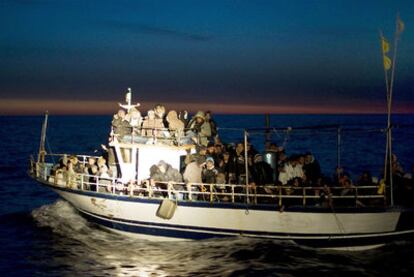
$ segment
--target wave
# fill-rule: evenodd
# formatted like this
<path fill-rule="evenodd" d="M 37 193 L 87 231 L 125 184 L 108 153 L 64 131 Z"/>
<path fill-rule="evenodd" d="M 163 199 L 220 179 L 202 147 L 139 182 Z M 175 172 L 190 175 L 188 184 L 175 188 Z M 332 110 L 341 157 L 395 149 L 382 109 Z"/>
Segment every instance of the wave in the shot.
<path fill-rule="evenodd" d="M 61 235 L 74 234 L 72 235 L 85 234 L 91 232 L 91 228 L 86 220 L 78 214 L 74 208 L 67 202 L 63 200 L 58 200 L 54 203 L 49 205 L 45 205 L 32 211 L 31 215 L 36 222 L 39 227 L 46 227 L 51 229 L 55 233 Z"/>
<path fill-rule="evenodd" d="M 303 248 L 284 242 L 241 237 L 214 239 L 199 241 L 177 242 L 154 242 L 126 237 L 104 230 L 86 220 L 66 201 L 59 200 L 52 204 L 40 207 L 31 213 L 38 227 L 50 229 L 54 235 L 66 242 L 59 245 L 60 250 L 64 249 L 69 258 L 74 256 L 87 262 L 88 270 L 102 270 L 111 275 L 129 275 L 133 276 L 147 274 L 164 275 L 179 275 L 183 276 L 196 274 L 200 275 L 219 276 L 226 275 L 253 269 L 256 262 L 260 267 L 273 261 L 272 257 L 279 257 L 279 261 L 283 263 L 291 261 L 295 257 L 286 259 L 279 254 L 285 252 L 303 252 Z M 82 263 L 76 265 L 76 271 L 86 270 Z M 83 254 L 88 252 L 87 259 Z"/>

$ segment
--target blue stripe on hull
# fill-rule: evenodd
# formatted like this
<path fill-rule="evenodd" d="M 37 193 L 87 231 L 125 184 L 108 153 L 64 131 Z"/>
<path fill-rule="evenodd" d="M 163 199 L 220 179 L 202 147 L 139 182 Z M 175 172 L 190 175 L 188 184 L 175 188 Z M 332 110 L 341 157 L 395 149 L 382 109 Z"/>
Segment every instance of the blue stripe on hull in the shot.
<path fill-rule="evenodd" d="M 318 248 L 339 248 L 357 246 L 365 246 L 372 245 L 385 244 L 398 241 L 412 241 L 414 238 L 414 231 L 407 233 L 400 233 L 390 234 L 386 236 L 377 236 L 365 237 L 343 238 L 327 239 L 323 240 L 317 239 L 294 239 L 293 241 L 298 244 Z"/>
<path fill-rule="evenodd" d="M 216 237 L 224 237 L 227 235 L 223 235 L 214 233 L 198 232 L 200 231 L 195 232 L 184 230 L 178 230 L 166 229 L 153 226 L 150 225 L 146 226 L 140 226 L 107 220 L 103 218 L 96 217 L 90 214 L 80 211 L 83 216 L 87 219 L 93 222 L 103 226 L 121 231 L 140 234 L 155 236 L 164 237 L 184 239 L 195 239 L 193 240 L 206 239 Z"/>

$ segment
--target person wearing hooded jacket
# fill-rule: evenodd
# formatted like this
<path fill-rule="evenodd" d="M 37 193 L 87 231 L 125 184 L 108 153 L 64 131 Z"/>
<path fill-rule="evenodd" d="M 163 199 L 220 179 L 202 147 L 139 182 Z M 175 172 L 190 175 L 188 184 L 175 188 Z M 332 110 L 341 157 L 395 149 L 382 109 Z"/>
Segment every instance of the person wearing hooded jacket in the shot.
<path fill-rule="evenodd" d="M 171 166 L 171 165 L 162 160 L 156 165 L 153 165 L 150 169 L 150 178 L 154 180 L 154 181 L 165 182 L 183 182 L 182 177 L 179 171 Z"/>
<path fill-rule="evenodd" d="M 212 134 L 211 132 L 211 128 L 210 124 L 206 121 L 204 112 L 200 111 L 198 111 L 194 116 L 190 122 L 188 127 L 190 128 L 192 132 L 196 134 L 196 137 L 198 137 L 198 144 L 205 146 L 207 146 Z"/>
<path fill-rule="evenodd" d="M 168 128 L 170 132 L 175 138 L 180 140 L 183 134 L 184 130 L 184 123 L 180 120 L 179 119 L 176 111 L 172 110 L 170 111 L 169 111 L 166 117 L 166 119 L 168 123 Z"/>

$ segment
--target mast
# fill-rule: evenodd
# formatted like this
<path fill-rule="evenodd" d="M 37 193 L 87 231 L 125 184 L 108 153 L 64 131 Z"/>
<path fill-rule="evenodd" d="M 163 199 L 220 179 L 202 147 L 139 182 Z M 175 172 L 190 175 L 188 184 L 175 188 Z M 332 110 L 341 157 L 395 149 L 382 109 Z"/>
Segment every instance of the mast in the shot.
<path fill-rule="evenodd" d="M 385 66 L 388 65 L 389 58 L 386 56 L 388 51 L 389 51 L 389 45 L 383 34 L 381 30 L 379 32 L 381 43 L 382 52 L 384 64 L 384 76 L 386 88 L 387 113 L 388 116 L 389 102 L 390 97 L 389 90 L 389 81 L 388 72 L 389 68 Z M 385 182 L 387 180 L 388 170 L 387 166 L 388 162 L 389 141 L 388 130 L 388 121 L 387 119 L 386 140 L 386 145 L 384 161 L 384 172 L 383 177 Z"/>
<path fill-rule="evenodd" d="M 247 140 L 248 134 L 247 130 L 245 130 L 244 133 L 244 149 L 245 167 L 245 178 L 246 194 L 246 203 L 249 204 L 249 173 L 248 156 L 248 152 L 247 148 L 248 144 L 248 138 Z"/>
<path fill-rule="evenodd" d="M 269 114 L 265 114 L 265 129 L 266 127 L 265 135 L 265 150 L 267 150 L 266 148 L 269 147 L 269 144 L 271 141 L 270 127 L 270 116 Z"/>
<path fill-rule="evenodd" d="M 38 158 L 37 162 L 40 163 L 38 162 L 44 163 L 45 161 L 45 156 L 46 152 L 45 147 L 46 134 L 48 121 L 48 111 L 46 111 L 44 121 L 42 126 L 40 142 L 38 154 Z"/>
<path fill-rule="evenodd" d="M 341 128 L 339 125 L 337 128 L 337 168 L 340 168 L 341 166 Z"/>
<path fill-rule="evenodd" d="M 393 56 L 391 70 L 391 76 L 390 80 L 389 87 L 387 87 L 387 127 L 386 150 L 384 175 L 384 179 L 386 180 L 387 170 L 387 163 L 388 165 L 390 185 L 390 196 L 391 206 L 395 205 L 394 204 L 393 180 L 392 171 L 392 122 L 391 118 L 392 108 L 392 104 L 393 88 L 395 76 L 395 71 L 397 52 L 398 41 L 402 32 L 404 28 L 404 24 L 401 20 L 398 13 L 397 15 L 396 22 L 396 28 L 394 36 L 394 43 Z M 385 74 L 386 78 L 386 84 L 388 80 L 387 78 L 387 74 Z"/>

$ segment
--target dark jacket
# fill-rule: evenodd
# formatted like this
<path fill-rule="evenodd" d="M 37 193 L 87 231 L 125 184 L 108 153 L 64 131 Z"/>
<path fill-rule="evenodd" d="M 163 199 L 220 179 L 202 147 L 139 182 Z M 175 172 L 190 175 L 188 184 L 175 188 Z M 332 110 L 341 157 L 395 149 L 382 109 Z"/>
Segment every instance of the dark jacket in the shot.
<path fill-rule="evenodd" d="M 314 160 L 313 162 L 306 164 L 303 167 L 303 169 L 305 173 L 306 178 L 310 185 L 316 185 L 318 181 L 319 178 L 321 178 L 321 169 L 319 164 L 318 161 Z"/>
<path fill-rule="evenodd" d="M 112 123 L 114 134 L 119 135 L 121 138 L 126 135 L 132 133 L 132 128 L 128 121 L 124 120 L 121 118 L 118 117 L 113 119 Z"/>
<path fill-rule="evenodd" d="M 202 177 L 203 183 L 211 184 L 215 184 L 216 183 L 216 179 L 218 172 L 219 171 L 215 168 L 211 169 L 204 168 L 202 172 Z"/>
<path fill-rule="evenodd" d="M 251 168 L 251 176 L 256 185 L 266 185 L 273 184 L 273 171 L 270 165 L 264 161 L 260 161 L 253 164 Z"/>

